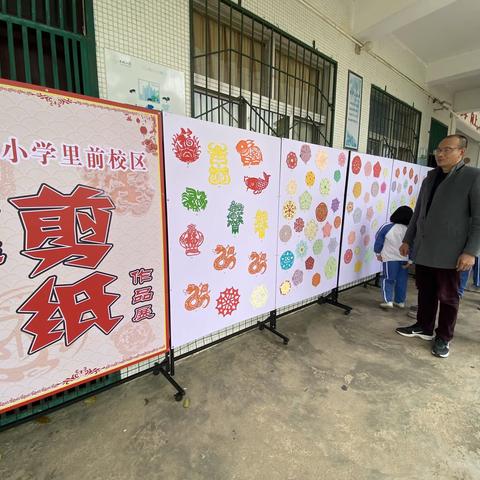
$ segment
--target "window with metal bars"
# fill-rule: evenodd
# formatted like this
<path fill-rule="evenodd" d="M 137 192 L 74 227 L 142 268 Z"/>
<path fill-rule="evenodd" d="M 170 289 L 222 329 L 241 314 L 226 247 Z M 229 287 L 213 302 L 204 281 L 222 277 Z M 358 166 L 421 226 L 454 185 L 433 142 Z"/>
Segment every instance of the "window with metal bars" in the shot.
<path fill-rule="evenodd" d="M 336 74 L 336 63 L 311 47 L 307 46 L 235 4 L 226 0 L 190 0 L 191 18 L 192 117 L 277 136 L 326 145 L 332 145 Z"/>
<path fill-rule="evenodd" d="M 367 149 L 367 153 L 401 160 L 412 163 L 417 163 L 417 158 L 421 117 L 421 112 L 401 101 L 377 87 L 372 85 L 370 101 L 370 110 Z"/>
<path fill-rule="evenodd" d="M 92 96 L 98 96 L 98 90 L 93 13 L 93 0 L 0 0 L 0 77 Z"/>

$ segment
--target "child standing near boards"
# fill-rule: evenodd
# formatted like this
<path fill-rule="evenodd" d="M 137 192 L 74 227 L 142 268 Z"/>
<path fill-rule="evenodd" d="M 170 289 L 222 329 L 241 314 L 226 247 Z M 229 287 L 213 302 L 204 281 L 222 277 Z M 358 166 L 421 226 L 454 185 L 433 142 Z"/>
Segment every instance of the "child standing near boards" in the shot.
<path fill-rule="evenodd" d="M 389 309 L 396 307 L 405 308 L 408 278 L 408 267 L 411 262 L 408 257 L 404 257 L 398 252 L 413 214 L 413 210 L 407 206 L 401 206 L 390 216 L 390 222 L 382 226 L 376 234 L 375 240 L 374 251 L 377 255 L 377 259 L 383 263 L 382 288 L 384 298 L 384 302 L 380 304 L 380 308 Z"/>

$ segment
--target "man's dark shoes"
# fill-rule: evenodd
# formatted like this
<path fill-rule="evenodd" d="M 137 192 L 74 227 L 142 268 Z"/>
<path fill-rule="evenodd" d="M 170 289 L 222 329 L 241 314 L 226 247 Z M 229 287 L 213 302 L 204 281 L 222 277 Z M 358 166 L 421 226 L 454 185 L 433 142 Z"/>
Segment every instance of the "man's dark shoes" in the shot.
<path fill-rule="evenodd" d="M 416 323 L 416 324 L 406 327 L 400 327 L 395 330 L 400 335 L 408 337 L 418 337 L 425 340 L 431 340 L 434 338 L 433 333 L 425 332 L 422 327 Z"/>
<path fill-rule="evenodd" d="M 449 342 L 442 339 L 443 338 L 436 337 L 435 340 L 432 350 L 432 354 L 438 357 L 445 358 L 449 357 Z"/>

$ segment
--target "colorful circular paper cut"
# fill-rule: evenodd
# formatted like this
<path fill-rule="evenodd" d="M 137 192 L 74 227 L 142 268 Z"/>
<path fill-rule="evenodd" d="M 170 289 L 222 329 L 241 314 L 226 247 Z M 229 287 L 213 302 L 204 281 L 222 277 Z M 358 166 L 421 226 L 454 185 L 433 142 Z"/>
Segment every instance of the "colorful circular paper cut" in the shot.
<path fill-rule="evenodd" d="M 325 151 L 321 150 L 317 153 L 316 157 L 315 161 L 317 166 L 320 170 L 325 170 L 327 166 L 328 162 L 328 155 Z"/>
<path fill-rule="evenodd" d="M 361 182 L 355 182 L 354 186 L 353 187 L 353 193 L 354 197 L 358 199 L 360 196 L 362 192 L 362 186 Z"/>
<path fill-rule="evenodd" d="M 290 281 L 287 280 L 283 282 L 282 283 L 280 286 L 280 293 L 283 295 L 287 295 L 291 290 L 292 286 Z"/>
<path fill-rule="evenodd" d="M 309 220 L 306 225 L 305 230 L 305 234 L 306 238 L 310 241 L 313 241 L 317 235 L 318 231 L 318 223 L 314 220 Z"/>
<path fill-rule="evenodd" d="M 298 286 L 299 285 L 303 282 L 303 278 L 304 274 L 302 270 L 296 269 L 292 277 L 292 282 L 294 286 Z"/>
<path fill-rule="evenodd" d="M 327 261 L 324 268 L 324 271 L 326 278 L 330 280 L 330 279 L 334 278 L 335 275 L 337 271 L 337 260 L 336 258 L 332 256 Z"/>
<path fill-rule="evenodd" d="M 289 250 L 287 250 L 281 255 L 280 260 L 280 265 L 283 270 L 287 270 L 291 268 L 293 266 L 294 260 L 294 253 Z"/>
<path fill-rule="evenodd" d="M 361 170 L 362 164 L 361 158 L 357 155 L 353 157 L 352 164 L 352 172 L 357 175 L 358 174 L 359 174 Z"/>
<path fill-rule="evenodd" d="M 303 258 L 305 257 L 307 253 L 308 247 L 306 242 L 302 240 L 303 241 L 298 242 L 297 246 L 296 247 L 296 254 L 299 258 Z"/>
<path fill-rule="evenodd" d="M 297 191 L 297 184 L 296 180 L 292 179 L 288 182 L 287 187 L 287 193 L 290 195 L 295 195 Z"/>
<path fill-rule="evenodd" d="M 283 209 L 283 215 L 285 219 L 290 220 L 295 216 L 297 208 L 296 204 L 292 201 L 291 200 L 287 200 L 284 204 Z"/>
<path fill-rule="evenodd" d="M 292 235 L 292 230 L 290 226 L 289 225 L 285 225 L 280 229 L 279 236 L 280 240 L 284 242 L 288 242 L 291 239 Z"/>
<path fill-rule="evenodd" d="M 312 270 L 314 266 L 315 262 L 315 259 L 311 256 L 309 256 L 305 261 L 305 266 L 306 270 Z"/>
<path fill-rule="evenodd" d="M 367 177 L 371 175 L 372 173 L 373 168 L 371 162 L 369 161 L 368 160 L 364 167 L 364 172 Z"/>
<path fill-rule="evenodd" d="M 255 308 L 260 308 L 266 305 L 268 298 L 268 290 L 266 286 L 264 285 L 260 285 L 256 287 L 255 287 L 250 296 L 250 301 L 251 305 Z"/>
<path fill-rule="evenodd" d="M 288 168 L 292 169 L 296 168 L 296 167 L 298 163 L 297 155 L 293 152 L 289 152 L 287 156 L 286 161 Z"/>
<path fill-rule="evenodd" d="M 347 249 L 344 255 L 344 262 L 345 264 L 349 264 L 352 260 L 353 256 L 353 253 L 351 249 Z"/>
<path fill-rule="evenodd" d="M 316 218 L 318 222 L 322 222 L 325 221 L 328 215 L 328 209 L 327 205 L 323 202 L 321 202 L 321 203 L 317 205 L 315 212 Z"/>
<path fill-rule="evenodd" d="M 302 193 L 302 194 L 299 198 L 300 209 L 303 210 L 309 210 L 311 206 L 312 200 L 312 195 L 307 191 L 306 191 Z"/>
<path fill-rule="evenodd" d="M 313 252 L 315 255 L 319 255 L 322 253 L 323 249 L 323 242 L 321 239 L 317 239 L 314 243 L 312 249 L 313 247 Z"/>
<path fill-rule="evenodd" d="M 312 187 L 314 185 L 315 181 L 315 176 L 314 172 L 310 171 L 309 170 L 306 174 L 305 178 L 305 182 L 308 187 Z"/>
<path fill-rule="evenodd" d="M 305 144 L 303 145 L 302 146 L 300 152 L 300 157 L 305 164 L 311 159 L 311 149 L 309 145 Z"/>
<path fill-rule="evenodd" d="M 299 218 L 296 219 L 294 223 L 294 230 L 298 233 L 302 232 L 305 224 L 303 219 L 299 217 Z"/>
<path fill-rule="evenodd" d="M 320 181 L 320 193 L 323 195 L 327 195 L 330 193 L 331 189 L 330 179 L 325 178 Z"/>

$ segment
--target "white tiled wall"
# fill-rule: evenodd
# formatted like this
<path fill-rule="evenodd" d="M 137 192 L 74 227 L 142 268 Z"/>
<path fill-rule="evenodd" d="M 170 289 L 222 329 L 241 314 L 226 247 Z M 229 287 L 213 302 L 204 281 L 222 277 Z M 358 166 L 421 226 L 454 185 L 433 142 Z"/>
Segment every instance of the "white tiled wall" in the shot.
<path fill-rule="evenodd" d="M 353 42 L 323 20 L 325 15 L 346 31 L 350 31 L 352 9 L 350 0 L 243 0 L 242 6 L 310 46 L 315 39 L 316 46 L 322 53 L 334 59 L 338 64 L 336 106 L 334 129 L 334 147 L 342 147 L 343 143 L 348 69 L 364 77 L 364 85 L 360 137 L 360 150 L 365 151 L 366 147 L 369 112 L 370 91 L 372 83 L 419 110 L 422 114 L 420 141 L 420 152 L 427 147 L 431 114 L 449 126 L 450 121 L 443 111 L 435 112 L 427 95 L 410 82 L 366 52 L 356 55 Z M 100 96 L 106 95 L 104 52 L 105 47 L 123 52 L 185 72 L 187 114 L 190 114 L 189 8 L 189 0 L 94 0 Z M 373 45 L 373 52 L 379 55 L 421 85 L 425 85 L 425 66 L 409 51 L 392 37 Z M 443 95 L 442 99 L 450 100 Z"/>

